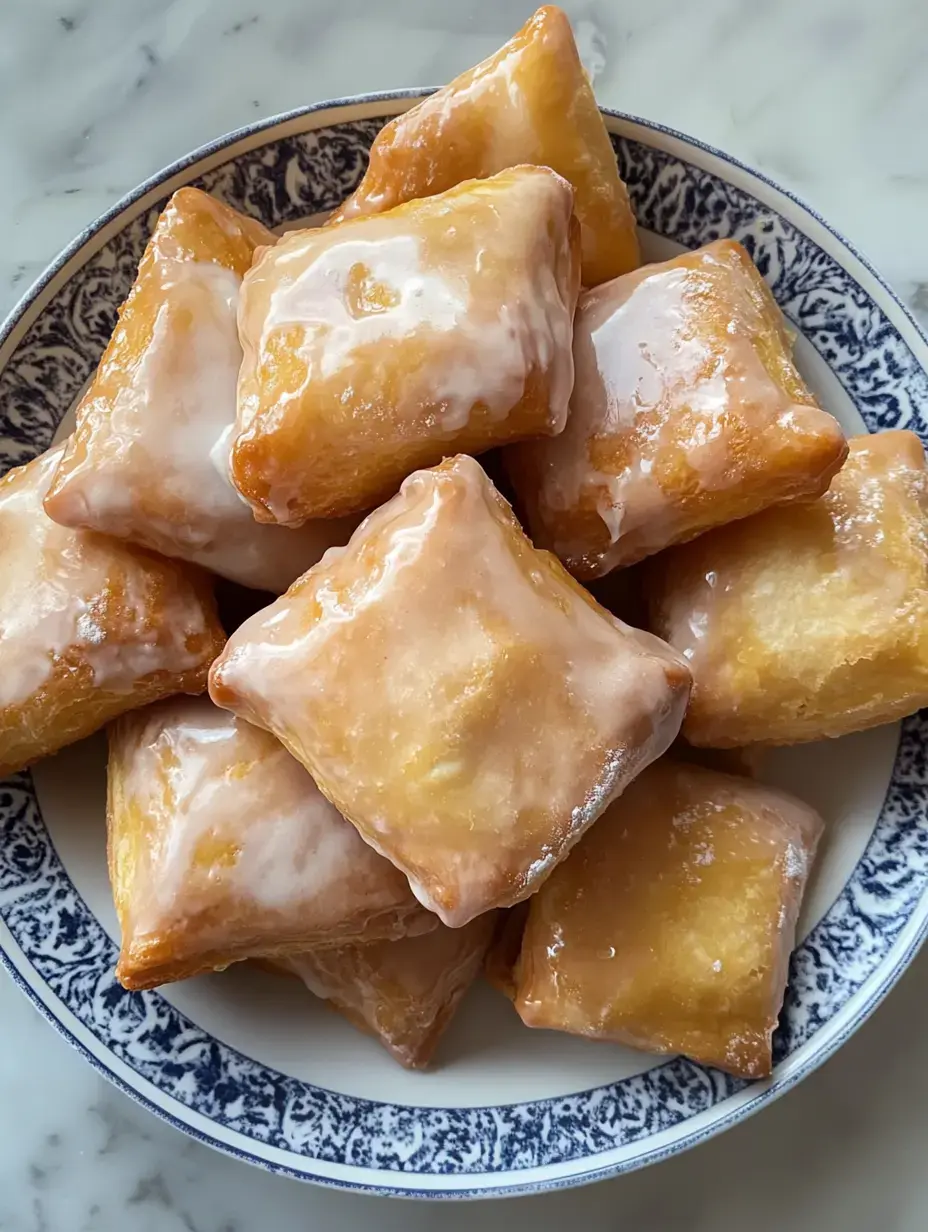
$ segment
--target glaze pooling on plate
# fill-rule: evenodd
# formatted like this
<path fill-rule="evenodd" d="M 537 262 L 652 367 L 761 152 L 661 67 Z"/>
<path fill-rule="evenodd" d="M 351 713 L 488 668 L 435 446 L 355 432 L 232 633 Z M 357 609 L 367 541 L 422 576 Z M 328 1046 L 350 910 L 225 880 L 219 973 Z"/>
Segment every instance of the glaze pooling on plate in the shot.
<path fill-rule="evenodd" d="M 925 930 L 928 886 L 928 719 L 915 715 L 904 723 L 895 770 L 879 819 L 860 860 L 829 910 L 793 955 L 789 990 L 773 1050 L 779 1068 L 770 1085 L 756 1089 L 685 1060 L 672 1060 L 615 1083 L 555 1098 L 485 1107 L 418 1107 L 359 1099 L 315 1087 L 262 1065 L 209 1035 L 157 993 L 128 994 L 113 980 L 116 948 L 75 889 L 46 831 L 30 774 L 16 775 L 0 788 L 0 922 L 13 938 L 3 959 L 32 998 L 103 1069 L 160 1115 L 226 1151 L 279 1171 L 347 1187 L 439 1197 L 545 1188 L 624 1170 L 685 1147 L 768 1101 L 834 1048 L 893 984 Z M 692 248 L 728 234 L 745 243 L 791 322 L 825 361 L 871 428 L 909 427 L 928 443 L 928 428 L 918 409 L 928 404 L 928 376 L 881 304 L 833 257 L 765 200 L 777 203 L 836 252 L 842 246 L 814 217 L 732 163 L 720 179 L 721 158 L 689 141 L 685 157 L 675 135 L 612 119 L 626 134 L 612 137 L 642 227 Z M 39 309 L 30 300 L 19 313 L 39 314 L 15 345 L 0 376 L 0 452 L 8 466 L 35 456 L 50 443 L 56 427 L 95 368 L 160 207 L 169 193 L 129 222 L 114 221 L 102 247 Z M 371 109 L 368 103 L 316 132 L 292 135 L 293 117 L 275 135 L 259 126 L 239 146 L 223 141 L 206 153 L 215 159 L 229 145 L 227 161 L 196 177 L 197 162 L 188 167 L 192 182 L 275 227 L 335 207 L 359 180 L 367 149 L 384 118 L 350 118 Z M 880 282 L 861 265 L 862 275 L 877 289 Z M 731 181 L 750 182 L 758 198 Z M 874 291 L 890 307 L 892 295 Z"/>

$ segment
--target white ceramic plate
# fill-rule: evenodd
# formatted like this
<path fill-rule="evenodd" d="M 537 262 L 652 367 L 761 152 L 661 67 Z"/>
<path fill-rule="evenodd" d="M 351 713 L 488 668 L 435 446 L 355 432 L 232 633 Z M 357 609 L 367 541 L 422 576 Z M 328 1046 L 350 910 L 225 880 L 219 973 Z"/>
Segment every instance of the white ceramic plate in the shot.
<path fill-rule="evenodd" d="M 770 1081 L 749 1084 L 682 1059 L 669 1060 L 522 1027 L 505 1001 L 484 986 L 473 990 L 439 1051 L 439 1068 L 428 1074 L 404 1073 L 385 1053 L 291 983 L 243 967 L 150 993 L 128 994 L 113 980 L 117 929 L 104 866 L 104 742 L 92 739 L 0 785 L 0 956 L 24 991 L 95 1066 L 155 1112 L 222 1150 L 288 1175 L 366 1191 L 445 1197 L 515 1193 L 568 1185 L 630 1169 L 685 1148 L 763 1106 L 826 1058 L 879 1002 L 911 959 L 928 926 L 927 725 L 918 715 L 901 726 L 778 753 L 767 776 L 817 806 L 828 822 L 827 838 L 806 903 Z M 906 425 L 928 440 L 928 344 L 890 290 L 854 250 L 809 209 L 756 173 L 685 137 L 632 118 L 605 115 L 642 227 L 645 256 L 652 260 L 729 234 L 746 243 L 798 334 L 797 360 L 812 388 L 851 433 Z M 402 93 L 330 103 L 262 123 L 217 141 L 144 184 L 74 242 L 25 298 L 0 331 L 0 460 L 4 469 L 47 448 L 96 366 L 158 210 L 175 188 L 192 182 L 280 229 L 336 206 L 360 178 L 366 151 L 384 119 L 408 107 L 418 94 Z"/>

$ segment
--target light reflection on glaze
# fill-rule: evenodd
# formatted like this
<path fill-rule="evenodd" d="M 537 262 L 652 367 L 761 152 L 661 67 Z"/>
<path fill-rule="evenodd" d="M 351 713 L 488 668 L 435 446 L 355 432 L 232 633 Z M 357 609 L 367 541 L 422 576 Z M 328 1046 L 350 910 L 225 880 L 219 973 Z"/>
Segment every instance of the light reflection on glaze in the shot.
<path fill-rule="evenodd" d="M 409 478 L 396 498 L 366 519 L 344 551 L 331 553 L 283 598 L 238 629 L 214 668 L 210 682 L 213 699 L 274 732 L 304 762 L 321 788 L 372 844 L 403 869 L 420 901 L 454 928 L 493 906 L 510 905 L 532 892 L 628 779 L 667 747 L 680 722 L 688 687 L 687 669 L 662 643 L 614 620 L 569 579 L 554 559 L 532 548 L 476 461 L 463 456 Z"/>

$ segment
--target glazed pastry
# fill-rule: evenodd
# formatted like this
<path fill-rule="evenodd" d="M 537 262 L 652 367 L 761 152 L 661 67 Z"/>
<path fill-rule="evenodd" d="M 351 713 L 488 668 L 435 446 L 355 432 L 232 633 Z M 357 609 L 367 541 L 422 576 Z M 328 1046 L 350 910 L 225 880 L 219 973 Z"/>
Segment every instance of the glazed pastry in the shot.
<path fill-rule="evenodd" d="M 327 1000 L 353 1024 L 376 1038 L 405 1068 L 418 1069 L 427 1067 L 441 1036 L 478 973 L 493 934 L 495 919 L 492 913 L 474 920 L 461 929 L 450 929 L 442 925 L 425 934 L 390 942 L 314 951 L 285 959 L 280 965 L 301 977 L 314 994 Z"/>
<path fill-rule="evenodd" d="M 194 188 L 184 188 L 175 193 L 156 226 L 116 329 L 77 413 L 77 424 L 46 500 L 46 513 L 60 524 L 112 535 L 204 566 L 242 584 L 279 593 L 320 557 L 329 545 L 346 542 L 354 524 L 324 523 L 305 526 L 298 534 L 259 526 L 229 478 L 229 447 L 235 420 L 236 386 L 242 355 L 235 320 L 242 274 L 250 266 L 256 246 L 274 244 L 275 238 L 261 225 Z"/>
<path fill-rule="evenodd" d="M 837 736 L 896 720 L 928 704 L 928 481 L 923 448 L 914 433 L 894 431 L 852 439 L 849 459 L 826 495 L 816 502 L 779 508 L 716 531 L 656 561 L 652 597 L 654 627 L 688 657 L 696 685 L 683 730 L 690 744 L 723 748 L 750 743 L 785 744 Z"/>
<path fill-rule="evenodd" d="M 484 974 L 487 982 L 513 1000 L 516 994 L 516 973 L 531 900 L 524 900 L 511 909 L 498 913 L 500 918 L 484 963 Z"/>
<path fill-rule="evenodd" d="M 4 776 L 93 733 L 121 713 L 175 693 L 197 693 L 205 689 L 208 667 L 225 642 L 207 577 L 192 568 L 91 533 L 66 529 L 51 522 L 43 513 L 43 499 L 63 451 L 60 446 L 0 478 L 0 775 Z"/>
<path fill-rule="evenodd" d="M 690 686 L 684 661 L 657 639 L 625 626 L 598 606 L 549 554 L 536 552 L 476 461 L 462 455 L 407 479 L 396 498 L 367 518 L 343 551 L 331 553 L 276 602 L 236 631 L 211 673 L 212 699 L 275 733 L 308 768 L 319 786 L 370 843 L 406 873 L 419 900 L 453 928 L 492 908 L 511 905 L 531 894 L 607 804 L 643 766 L 663 752 L 677 733 Z"/>
<path fill-rule="evenodd" d="M 442 192 L 468 177 L 483 178 L 516 164 L 547 165 L 571 182 L 576 192 L 576 212 L 582 228 L 583 284 L 591 287 L 637 267 L 640 258 L 634 218 L 606 128 L 579 57 L 567 17 L 555 6 L 542 7 L 500 51 L 385 126 L 372 145 L 369 165 L 359 187 L 332 219 L 337 222 L 363 214 L 377 213 L 404 202 Z"/>
<path fill-rule="evenodd" d="M 506 451 L 507 466 L 536 545 L 552 549 L 579 579 L 595 578 L 706 531 L 784 501 L 816 497 L 825 491 L 847 455 L 847 445 L 836 419 L 817 408 L 790 357 L 791 340 L 779 307 L 742 245 L 722 239 L 703 248 L 642 269 L 581 295 L 575 322 L 574 351 L 576 374 L 567 429 L 556 438 L 527 442 Z"/>
<path fill-rule="evenodd" d="M 364 510 L 394 494 L 406 474 L 458 450 L 473 453 L 507 441 L 562 431 L 573 378 L 570 331 L 578 292 L 577 238 L 570 185 L 546 168 L 518 167 L 482 182 L 467 182 L 445 194 L 341 226 L 293 233 L 263 255 L 244 279 L 239 322 L 245 357 L 239 385 L 239 432 L 232 449 L 232 477 L 260 520 L 292 524 Z"/>
<path fill-rule="evenodd" d="M 771 1040 L 783 999 L 799 907 L 823 823 L 815 812 L 796 798 L 748 780 L 665 759 L 647 769 L 609 810 L 533 898 L 515 976 L 515 1007 L 526 1024 L 624 1044 L 659 1053 L 678 1053 L 746 1078 L 764 1077 L 771 1071 Z"/>
<path fill-rule="evenodd" d="M 403 875 L 370 848 L 319 792 L 309 775 L 272 736 L 213 706 L 207 698 L 170 700 L 123 717 L 110 730 L 108 801 L 109 867 L 123 941 L 116 976 L 127 989 L 146 988 L 225 966 L 256 954 L 280 954 L 313 946 L 391 938 L 436 924 L 416 902 Z"/>

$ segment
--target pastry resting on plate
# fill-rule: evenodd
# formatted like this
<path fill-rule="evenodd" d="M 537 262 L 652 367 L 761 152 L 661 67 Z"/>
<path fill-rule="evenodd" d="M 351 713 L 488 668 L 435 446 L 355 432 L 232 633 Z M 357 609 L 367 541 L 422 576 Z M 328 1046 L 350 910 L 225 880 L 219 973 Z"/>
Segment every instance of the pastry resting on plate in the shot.
<path fill-rule="evenodd" d="M 928 480 L 924 451 L 916 435 L 905 431 L 892 431 L 852 439 L 848 461 L 819 501 L 779 508 L 710 533 L 656 561 L 652 592 L 653 626 L 685 655 L 694 673 L 694 695 L 684 725 L 685 738 L 693 745 L 724 747 L 753 743 L 786 744 L 832 737 L 897 720 L 928 704 Z"/>
<path fill-rule="evenodd" d="M 733 240 L 721 240 L 661 264 L 651 265 L 582 294 L 575 319 L 574 350 L 576 374 L 567 429 L 555 438 L 526 442 L 506 451 L 507 466 L 535 542 L 554 551 L 577 577 L 592 579 L 710 529 L 788 500 L 813 498 L 823 493 L 846 457 L 847 445 L 837 420 L 817 407 L 791 359 L 791 340 L 780 310 L 745 249 Z"/>
<path fill-rule="evenodd" d="M 77 423 L 46 499 L 46 513 L 61 524 L 109 534 L 204 566 L 242 584 L 280 593 L 330 546 L 347 540 L 351 528 L 337 522 L 308 525 L 295 534 L 260 526 L 233 487 L 229 475 L 229 448 L 236 415 L 236 384 L 243 356 L 235 324 L 241 278 L 251 263 L 256 246 L 272 245 L 276 239 L 259 223 L 240 214 L 195 188 L 176 191 L 159 219 L 98 370 L 77 411 Z"/>
<path fill-rule="evenodd" d="M 489 913 L 456 930 L 441 925 L 427 933 L 394 941 L 313 951 L 279 960 L 279 966 L 301 977 L 312 992 L 328 1001 L 359 1028 L 374 1036 L 404 1067 L 417 1069 L 427 1066 L 442 1035 L 468 988 L 477 976 L 493 934 L 496 914 Z"/>
<path fill-rule="evenodd" d="M 609 809 L 531 901 L 521 951 L 514 975 L 516 1008 L 526 1025 L 555 1029 L 662 1053 L 680 1053 L 748 1079 L 768 1075 L 771 1068 L 771 1041 L 783 999 L 799 907 L 823 823 L 815 811 L 793 797 L 748 780 L 665 759 L 648 768 Z"/>
<path fill-rule="evenodd" d="M 407 479 L 397 497 L 367 518 L 344 549 L 329 554 L 279 600 L 238 628 L 211 672 L 211 695 L 217 703 L 274 732 L 309 769 L 318 785 L 368 841 L 406 873 L 418 899 L 451 927 L 529 896 L 618 791 L 675 738 L 691 683 L 684 661 L 657 639 L 624 625 L 598 606 L 552 556 L 535 550 L 477 462 L 461 455 Z"/>
<path fill-rule="evenodd" d="M 208 668 L 225 641 L 207 577 L 196 569 L 95 534 L 63 528 L 47 519 L 42 501 L 63 451 L 58 447 L 0 478 L 0 775 L 8 774 L 89 735 L 122 713 L 174 693 L 196 693 L 205 690 Z"/>
<path fill-rule="evenodd" d="M 260 520 L 291 524 L 364 510 L 393 494 L 408 473 L 458 450 L 474 453 L 508 441 L 562 431 L 573 379 L 570 331 L 578 292 L 577 237 L 570 184 L 544 167 L 517 167 L 484 181 L 469 181 L 442 195 L 339 226 L 292 233 L 262 255 L 243 281 L 239 324 L 245 357 L 239 384 L 238 431 L 232 450 L 232 477 Z"/>
<path fill-rule="evenodd" d="M 614 151 L 578 53 L 567 17 L 554 5 L 540 8 L 512 39 L 495 54 L 386 125 L 371 146 L 369 166 L 357 190 L 333 217 L 334 222 L 387 209 L 403 202 L 439 193 L 470 177 L 483 178 L 513 165 L 526 163 L 549 166 L 572 183 L 576 193 L 576 212 L 582 228 L 583 285 L 596 285 L 636 267 L 640 263 L 637 236 L 627 191 L 619 176 Z"/>
<path fill-rule="evenodd" d="M 123 939 L 116 977 L 129 989 L 144 988 L 212 970 L 255 955 L 280 954 L 313 946 L 392 938 L 435 926 L 436 921 L 417 904 L 403 875 L 368 846 L 319 792 L 309 775 L 272 736 L 213 706 L 207 698 L 169 700 L 121 718 L 110 730 L 108 797 L 108 839 L 110 874 Z"/>

